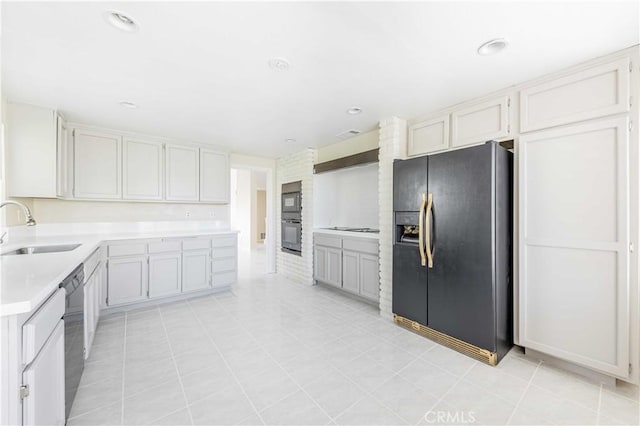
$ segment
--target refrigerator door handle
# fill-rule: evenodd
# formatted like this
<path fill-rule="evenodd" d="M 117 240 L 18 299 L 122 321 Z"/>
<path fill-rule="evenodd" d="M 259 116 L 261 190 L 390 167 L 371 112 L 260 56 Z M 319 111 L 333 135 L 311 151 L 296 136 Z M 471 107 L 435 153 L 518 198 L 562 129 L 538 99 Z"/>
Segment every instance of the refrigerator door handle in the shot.
<path fill-rule="evenodd" d="M 419 248 L 421 260 L 421 266 L 426 266 L 425 246 L 423 224 L 424 224 L 425 214 L 426 194 L 422 193 L 422 200 L 420 205 L 418 225 L 419 243 Z"/>
<path fill-rule="evenodd" d="M 428 262 L 428 267 L 433 269 L 433 251 L 431 245 L 431 222 L 433 201 L 433 197 L 432 193 L 429 193 L 426 208 L 425 231 L 426 236 L 425 237 L 426 249 L 425 249 Z M 424 267 L 424 260 L 423 265 Z"/>

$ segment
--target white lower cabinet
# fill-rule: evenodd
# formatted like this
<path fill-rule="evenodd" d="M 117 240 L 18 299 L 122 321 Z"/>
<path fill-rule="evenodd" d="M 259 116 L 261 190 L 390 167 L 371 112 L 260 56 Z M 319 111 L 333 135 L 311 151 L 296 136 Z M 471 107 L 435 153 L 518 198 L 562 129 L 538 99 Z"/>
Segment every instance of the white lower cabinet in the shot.
<path fill-rule="evenodd" d="M 108 265 L 108 293 L 107 304 L 110 306 L 141 301 L 147 299 L 148 279 L 148 268 L 146 255 L 135 256 L 119 258 L 110 258 Z"/>
<path fill-rule="evenodd" d="M 213 238 L 211 242 L 212 250 L 211 260 L 212 276 L 211 280 L 213 289 L 226 288 L 237 280 L 237 233 L 230 236 L 217 236 Z"/>
<path fill-rule="evenodd" d="M 202 249 L 198 250 L 194 250 L 184 251 L 182 255 L 182 291 L 185 292 L 205 289 L 211 287 L 211 255 L 209 249 Z"/>
<path fill-rule="evenodd" d="M 611 375 L 627 379 L 630 375 L 630 286 L 634 283 L 630 279 L 630 191 L 637 191 L 637 186 L 629 187 L 629 142 L 628 119 L 623 117 L 596 121 L 522 135 L 519 141 L 519 299 L 520 345 Z"/>
<path fill-rule="evenodd" d="M 22 383 L 28 394 L 22 401 L 23 425 L 65 425 L 65 361 L 64 322 L 59 319 L 57 325 L 40 351 L 37 356 L 23 372 L 22 377 Z"/>
<path fill-rule="evenodd" d="M 150 298 L 177 294 L 181 292 L 182 270 L 181 254 L 178 252 L 173 253 L 153 254 L 149 255 L 149 296 Z"/>
<path fill-rule="evenodd" d="M 379 300 L 379 290 L 378 241 L 369 238 L 347 237 L 343 238 L 332 234 L 314 233 L 314 280 L 340 288 L 348 292 L 376 302 Z"/>

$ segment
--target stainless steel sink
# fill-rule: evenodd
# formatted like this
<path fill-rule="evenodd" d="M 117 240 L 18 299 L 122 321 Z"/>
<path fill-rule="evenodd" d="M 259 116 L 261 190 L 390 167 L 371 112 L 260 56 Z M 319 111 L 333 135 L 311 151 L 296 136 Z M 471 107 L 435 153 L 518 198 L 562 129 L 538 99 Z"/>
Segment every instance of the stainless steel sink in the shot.
<path fill-rule="evenodd" d="M 29 247 L 24 247 L 3 253 L 2 252 L 2 256 L 9 255 L 17 255 L 51 253 L 71 251 L 79 247 L 82 244 L 68 244 L 66 245 L 37 246 Z"/>

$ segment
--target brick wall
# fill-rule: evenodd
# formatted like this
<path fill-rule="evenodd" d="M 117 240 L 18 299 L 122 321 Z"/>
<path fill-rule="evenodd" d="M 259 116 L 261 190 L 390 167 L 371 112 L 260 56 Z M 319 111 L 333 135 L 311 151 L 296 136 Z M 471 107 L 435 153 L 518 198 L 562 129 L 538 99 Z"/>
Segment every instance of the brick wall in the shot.
<path fill-rule="evenodd" d="M 311 285 L 313 284 L 313 183 L 313 166 L 315 162 L 317 153 L 314 149 L 308 149 L 301 152 L 278 159 L 276 163 L 276 192 L 277 196 L 276 235 L 277 252 L 276 259 L 277 272 L 296 281 Z M 302 181 L 302 257 L 281 251 L 281 194 L 282 184 L 295 181 Z"/>
<path fill-rule="evenodd" d="M 393 117 L 381 121 L 379 133 L 379 170 L 378 185 L 379 195 L 378 199 L 379 205 L 379 225 L 380 229 L 379 242 L 380 300 L 379 304 L 380 312 L 383 317 L 392 318 L 392 269 L 393 247 L 393 159 L 404 157 L 404 152 L 406 145 L 406 132 L 407 126 L 406 121 L 398 118 Z"/>

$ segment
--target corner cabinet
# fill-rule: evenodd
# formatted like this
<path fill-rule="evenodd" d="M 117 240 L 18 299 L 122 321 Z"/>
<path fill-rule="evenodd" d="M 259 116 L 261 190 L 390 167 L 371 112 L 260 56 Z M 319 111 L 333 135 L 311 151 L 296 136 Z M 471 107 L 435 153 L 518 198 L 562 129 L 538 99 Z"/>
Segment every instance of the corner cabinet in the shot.
<path fill-rule="evenodd" d="M 229 159 L 227 153 L 204 148 L 200 148 L 200 201 L 216 203 L 229 203 Z"/>
<path fill-rule="evenodd" d="M 74 197 L 88 199 L 122 199 L 121 173 L 122 159 L 121 155 L 122 149 L 122 139 L 120 135 L 79 128 L 75 128 L 73 132 L 74 144 Z"/>

